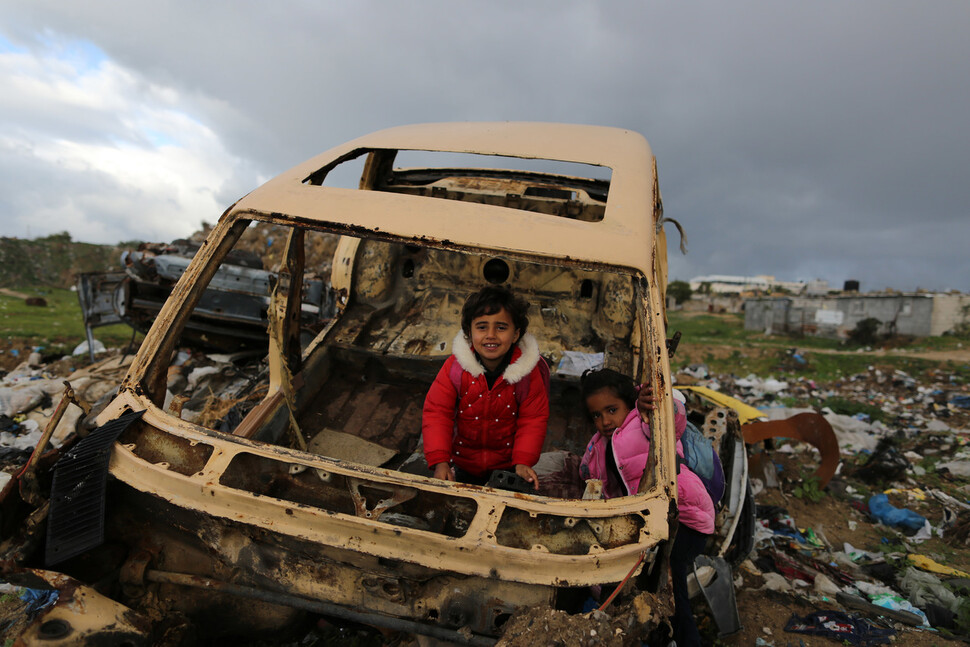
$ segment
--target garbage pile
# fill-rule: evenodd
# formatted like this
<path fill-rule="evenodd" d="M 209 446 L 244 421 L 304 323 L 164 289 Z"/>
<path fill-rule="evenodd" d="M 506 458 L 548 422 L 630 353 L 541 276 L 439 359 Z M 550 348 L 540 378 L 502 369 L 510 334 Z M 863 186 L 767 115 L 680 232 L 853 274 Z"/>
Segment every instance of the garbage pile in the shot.
<path fill-rule="evenodd" d="M 885 371 L 870 365 L 867 371 L 825 384 L 803 377 L 785 381 L 770 377 L 765 379 L 752 374 L 742 378 L 731 376 L 709 376 L 706 366 L 694 364 L 678 374 L 678 381 L 701 384 L 738 398 L 753 406 L 765 409 L 768 417 L 776 417 L 784 413 L 772 415 L 770 409 L 781 406 L 780 402 L 786 399 L 814 400 L 824 402 L 832 400 L 854 401 L 868 411 L 875 411 L 885 424 L 892 423 L 893 427 L 911 433 L 921 430 L 944 431 L 950 428 L 964 429 L 970 427 L 970 392 L 957 376 L 940 369 L 932 371 L 932 383 L 924 384 L 902 370 Z M 854 417 L 864 422 L 873 422 L 873 414 L 861 413 Z"/>
<path fill-rule="evenodd" d="M 107 401 L 108 397 L 114 394 L 133 358 L 116 351 L 90 366 L 74 371 L 71 361 L 44 363 L 39 352 L 35 351 L 15 368 L 0 379 L 0 488 L 10 480 L 10 471 L 23 465 L 47 428 L 64 391 L 66 377 L 79 398 L 85 402 Z M 50 443 L 59 448 L 81 423 L 83 412 L 79 407 L 71 405 L 54 429 Z"/>
<path fill-rule="evenodd" d="M 13 370 L 0 378 L 0 489 L 10 480 L 10 474 L 24 464 L 49 424 L 68 382 L 78 399 L 92 408 L 87 416 L 78 406 L 70 405 L 54 430 L 50 443 L 58 448 L 77 430 L 93 430 L 95 417 L 114 396 L 134 356 L 113 348 L 101 352 L 97 362 L 74 371 L 74 363 L 66 360 L 44 364 L 39 353 L 33 353 Z M 207 354 L 186 347 L 176 353 L 169 369 L 165 408 L 177 412 L 185 420 L 231 433 L 249 410 L 265 396 L 268 380 L 268 366 L 263 358 L 251 352 L 232 354 Z"/>
<path fill-rule="evenodd" d="M 970 390 L 940 370 L 927 385 L 900 371 L 886 372 L 875 369 L 830 384 L 759 377 L 711 376 L 703 365 L 694 365 L 676 378 L 718 390 L 757 408 L 769 419 L 784 419 L 812 408 L 784 404 L 853 402 L 866 412 L 835 406 L 821 410 L 838 438 L 841 462 L 835 476 L 823 488 L 811 480 L 819 456 L 813 447 L 777 437 L 751 449 L 765 457 L 758 463 L 769 471 L 751 474 L 757 505 L 758 526 L 754 551 L 745 562 L 735 583 L 745 623 L 744 591 L 758 595 L 756 606 L 763 610 L 771 596 L 789 601 L 776 607 L 779 617 L 775 634 L 767 631 L 753 638 L 746 627 L 743 642 L 721 639 L 726 644 L 784 645 L 800 636 L 821 635 L 860 645 L 884 644 L 906 632 L 939 632 L 927 635 L 970 636 L 970 437 Z M 97 363 L 75 370 L 72 361 L 45 363 L 34 353 L 0 380 L 0 488 L 22 466 L 48 425 L 67 382 L 92 409 L 88 416 L 72 405 L 55 430 L 51 442 L 56 446 L 68 441 L 72 430 L 93 427 L 93 418 L 115 393 L 133 357 L 114 349 L 100 354 Z M 175 352 L 169 369 L 165 407 L 192 422 L 228 432 L 265 396 L 268 370 L 265 359 L 253 353 L 212 355 L 185 347 Z M 24 589 L 11 592 L 11 609 L 40 604 Z"/>
<path fill-rule="evenodd" d="M 887 372 L 876 369 L 823 386 L 805 378 L 787 381 L 750 375 L 743 378 L 707 375 L 704 365 L 692 365 L 676 379 L 720 390 L 758 408 L 767 419 L 782 419 L 813 409 L 781 406 L 795 402 L 837 402 L 850 411 L 821 410 L 838 438 L 841 461 L 834 479 L 823 489 L 811 481 L 818 455 L 811 446 L 776 437 L 769 446 L 749 448 L 769 456 L 769 471 L 764 476 L 752 468 L 752 486 L 756 493 L 758 524 L 755 549 L 742 569 L 741 589 L 779 596 L 808 608 L 809 612 L 790 613 L 782 628 L 787 633 L 826 636 L 855 645 L 887 644 L 903 631 L 933 632 L 943 636 L 970 636 L 970 479 L 970 421 L 967 385 L 939 370 L 928 385 L 901 371 Z M 766 626 L 756 645 L 795 644 L 795 635 L 780 637 Z"/>

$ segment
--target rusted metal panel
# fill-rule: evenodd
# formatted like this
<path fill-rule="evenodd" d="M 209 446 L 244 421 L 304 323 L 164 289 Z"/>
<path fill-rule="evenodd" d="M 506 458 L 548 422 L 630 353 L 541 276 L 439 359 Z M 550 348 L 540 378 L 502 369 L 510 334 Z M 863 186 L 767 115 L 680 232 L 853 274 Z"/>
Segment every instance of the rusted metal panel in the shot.
<path fill-rule="evenodd" d="M 601 127 L 506 122 L 498 123 L 431 124 L 390 129 L 349 142 L 293 168 L 249 194 L 235 205 L 233 214 L 287 214 L 298 219 L 325 221 L 348 228 L 380 231 L 392 235 L 438 241 L 470 248 L 486 248 L 544 257 L 561 257 L 598 263 L 606 259 L 615 265 L 639 269 L 646 276 L 654 274 L 645 250 L 653 249 L 654 234 L 653 209 L 655 203 L 652 152 L 643 137 L 631 131 Z M 572 221 L 504 207 L 440 200 L 383 192 L 365 192 L 305 184 L 306 179 L 335 160 L 356 150 L 387 149 L 476 153 L 583 163 L 613 169 L 603 222 Z M 508 237 L 507 231 L 531 231 L 529 236 Z"/>
<path fill-rule="evenodd" d="M 29 588 L 56 591 L 57 599 L 53 606 L 42 612 L 17 636 L 16 644 L 28 647 L 38 646 L 51 647 L 70 646 L 129 645 L 135 647 L 149 644 L 150 621 L 129 608 L 99 593 L 92 588 L 75 579 L 59 573 L 35 569 L 14 569 L 3 572 L 6 580 Z"/>
<path fill-rule="evenodd" d="M 820 453 L 821 462 L 814 475 L 820 488 L 825 487 L 834 475 L 840 460 L 838 440 L 830 424 L 820 413 L 801 413 L 787 419 L 747 423 L 743 428 L 745 443 L 752 444 L 771 438 L 788 438 L 808 443 L 815 447 Z"/>
<path fill-rule="evenodd" d="M 104 422 L 128 409 L 145 410 L 143 422 L 114 447 L 109 468 L 123 494 L 113 531 L 149 556 L 127 570 L 129 582 L 178 612 L 250 608 L 226 601 L 241 587 L 300 604 L 324 601 L 435 626 L 455 628 L 464 623 L 482 635 L 494 635 L 514 608 L 553 602 L 558 588 L 621 581 L 644 552 L 652 559 L 669 536 L 676 498 L 673 411 L 664 325 L 663 279 L 667 263 L 655 247 L 661 210 L 654 158 L 643 138 L 629 131 L 578 126 L 508 123 L 431 125 L 392 129 L 345 144 L 294 168 L 248 195 L 226 212 L 182 277 L 148 335 L 120 391 L 98 418 Z M 484 282 L 506 283 L 531 297 L 530 329 L 540 340 L 540 352 L 553 364 L 556 438 L 580 452 L 589 434 L 567 412 L 578 397 L 578 376 L 556 371 L 563 352 L 603 353 L 608 365 L 654 385 L 658 407 L 649 415 L 655 442 L 639 495 L 607 500 L 558 499 L 441 481 L 421 475 L 304 452 L 302 442 L 324 429 L 352 434 L 397 452 L 397 464 L 415 450 L 423 394 L 451 347 L 463 298 Z M 223 260 L 253 220 L 289 227 L 291 234 L 269 312 L 269 371 L 264 398 L 229 436 L 162 411 L 167 366 L 187 319 Z M 582 163 L 611 168 L 610 181 L 492 170 L 484 174 L 392 169 L 396 150 L 471 152 Z M 303 240 L 312 230 L 343 234 L 332 262 L 331 284 L 337 297 L 337 316 L 310 341 L 300 339 L 296 322 L 301 281 L 307 272 Z M 320 185 L 332 166 L 359 153 L 367 155 L 359 191 Z M 154 569 L 212 581 L 214 593 L 177 580 L 147 582 L 143 574 Z M 262 625 L 283 621 L 285 613 L 268 611 Z M 151 527 L 150 540 L 136 529 Z"/>
<path fill-rule="evenodd" d="M 370 469 L 370 486 L 375 497 L 364 503 L 359 477 L 364 470 L 347 467 L 323 457 L 312 463 L 299 453 L 281 448 L 242 451 L 223 444 L 202 471 L 185 477 L 163 464 L 149 465 L 125 448 L 116 446 L 111 463 L 112 473 L 133 487 L 213 516 L 273 528 L 274 532 L 317 542 L 344 546 L 373 555 L 392 556 L 405 561 L 471 575 L 496 575 L 512 581 L 552 584 L 560 581 L 566 571 L 577 586 L 621 577 L 629 556 L 666 537 L 665 523 L 646 534 L 634 532 L 627 521 L 615 528 L 601 520 L 605 517 L 634 514 L 663 518 L 664 499 L 637 498 L 579 502 L 484 491 L 477 487 L 466 495 L 475 513 L 460 512 L 465 533 L 456 538 L 453 522 L 440 534 L 404 525 L 400 518 L 391 517 L 393 524 L 382 520 L 374 511 L 393 510 L 394 505 L 417 499 L 409 494 L 396 498 L 393 492 L 421 491 L 421 496 L 443 497 L 441 502 L 451 501 L 455 488 L 432 479 L 417 477 L 409 479 L 388 470 Z M 555 555 L 533 547 L 543 540 L 541 527 L 534 530 L 536 541 L 526 549 L 502 548 L 495 537 L 505 508 L 512 508 L 528 515 L 543 513 L 606 526 L 604 538 L 614 545 L 608 550 L 589 549 L 584 555 Z M 290 465 L 305 465 L 310 469 L 304 478 L 317 492 L 283 487 L 280 480 L 290 473 Z M 267 473 L 250 460 L 233 470 L 233 458 L 256 454 L 279 466 Z M 602 539 L 594 536 L 589 543 L 597 547 Z M 446 518 L 448 504 L 438 504 Z M 480 552 L 488 545 L 494 556 Z M 474 551 L 481 559 L 466 559 Z"/>

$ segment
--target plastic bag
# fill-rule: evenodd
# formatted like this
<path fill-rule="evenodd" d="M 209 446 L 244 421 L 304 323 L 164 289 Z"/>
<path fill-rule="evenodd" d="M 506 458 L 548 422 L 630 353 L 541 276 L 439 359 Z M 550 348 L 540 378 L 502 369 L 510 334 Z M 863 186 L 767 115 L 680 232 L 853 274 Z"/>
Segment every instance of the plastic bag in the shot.
<path fill-rule="evenodd" d="M 876 494 L 871 497 L 869 501 L 870 512 L 882 523 L 886 525 L 901 528 L 912 533 L 918 532 L 926 522 L 926 518 L 911 510 L 903 508 L 896 508 L 889 503 L 888 496 L 884 494 Z"/>

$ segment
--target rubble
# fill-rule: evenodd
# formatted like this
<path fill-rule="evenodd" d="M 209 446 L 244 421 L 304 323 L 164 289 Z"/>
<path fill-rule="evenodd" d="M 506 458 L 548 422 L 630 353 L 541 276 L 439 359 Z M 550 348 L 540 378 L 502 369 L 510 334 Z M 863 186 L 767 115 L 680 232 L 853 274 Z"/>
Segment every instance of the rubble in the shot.
<path fill-rule="evenodd" d="M 801 378 L 783 380 L 753 376 L 714 375 L 698 380 L 696 368 L 677 375 L 678 381 L 716 389 L 760 410 L 764 420 L 785 421 L 799 414 L 821 412 L 837 438 L 839 464 L 827 488 L 813 476 L 823 459 L 812 445 L 800 442 L 794 432 L 787 439 L 775 437 L 771 446 L 753 445 L 748 461 L 758 460 L 751 474 L 758 479 L 758 526 L 753 560 L 757 577 L 745 570 L 745 582 L 739 594 L 744 622 L 747 591 L 760 591 L 803 607 L 784 628 L 788 632 L 799 626 L 824 634 L 826 622 L 851 632 L 839 638 L 853 644 L 877 644 L 860 627 L 887 632 L 877 638 L 888 642 L 891 632 L 908 632 L 903 644 L 925 644 L 919 633 L 932 627 L 946 635 L 970 636 L 970 597 L 956 584 L 970 565 L 970 556 L 964 551 L 970 540 L 970 428 L 964 405 L 968 387 L 944 369 L 930 372 L 928 381 L 901 371 L 886 371 L 872 365 L 866 372 L 826 384 Z M 768 643 L 757 627 L 746 627 L 740 636 L 723 640 L 725 644 Z M 745 424 L 746 440 L 761 441 L 755 431 L 760 422 Z M 962 551 L 954 554 L 947 546 L 958 546 Z M 764 622 L 764 611 L 755 617 Z"/>
<path fill-rule="evenodd" d="M 748 577 L 756 577 L 757 588 L 813 603 L 820 610 L 796 616 L 785 626 L 822 626 L 817 619 L 824 617 L 848 620 L 860 637 L 860 627 L 880 627 L 889 630 L 908 613 L 944 631 L 964 633 L 970 628 L 959 624 L 960 610 L 967 608 L 967 593 L 947 582 L 956 577 L 969 577 L 970 558 L 957 561 L 958 568 L 919 552 L 911 537 L 874 524 L 878 520 L 893 525 L 892 513 L 904 515 L 908 533 L 932 526 L 935 537 L 964 542 L 970 535 L 970 504 L 963 480 L 970 465 L 969 434 L 956 424 L 964 420 L 948 406 L 906 417 L 918 403 L 903 404 L 898 396 L 871 394 L 896 417 L 890 425 L 826 411 L 823 415 L 835 431 L 843 464 L 828 496 L 861 503 L 855 520 L 848 520 L 860 533 L 868 525 L 898 552 L 858 548 L 835 532 L 841 550 L 833 550 L 821 528 L 806 527 L 782 506 L 758 506 L 760 521 Z M 52 374 L 46 366 L 31 367 L 26 361 L 0 380 L 0 458 L 9 474 L 29 457 L 29 451 L 40 437 L 63 390 L 65 376 L 77 391 L 94 404 L 112 393 L 132 359 L 118 353 L 67 375 Z M 259 385 L 266 376 L 259 357 L 209 354 L 182 348 L 173 359 L 169 375 L 168 407 L 179 398 L 183 418 L 232 428 L 262 398 Z M 608 614 L 571 616 L 550 609 L 536 612 L 531 626 L 555 627 L 558 633 L 572 638 L 569 644 L 625 644 L 634 634 L 625 630 L 630 626 L 630 608 Z M 769 450 L 783 489 L 792 485 L 778 461 L 794 469 L 789 451 L 793 441 L 777 442 L 776 450 Z M 912 487 L 921 462 L 934 459 L 941 487 Z M 528 621 L 516 618 L 502 644 L 525 644 L 535 630 L 523 628 Z M 60 446 L 72 430 L 82 424 L 80 410 L 70 412 L 54 435 L 53 443 Z M 741 393 L 750 403 L 766 405 L 763 395 L 771 390 L 742 392 L 758 382 L 749 376 Z M 799 408 L 770 407 L 762 410 L 766 418 L 782 419 Z M 827 393 L 852 391 L 860 380 L 822 387 Z M 25 614 L 24 588 L 4 585 L 22 601 L 13 615 Z M 889 377 L 868 380 L 873 385 L 896 388 Z M 929 395 L 935 391 L 903 382 L 899 386 Z M 717 376 L 726 391 L 732 383 L 729 377 Z M 927 517 L 909 508 L 914 505 L 931 513 Z M 863 499 L 867 486 L 877 489 L 868 499 Z M 762 495 L 779 490 L 770 487 Z"/>
<path fill-rule="evenodd" d="M 871 630 L 899 631 L 901 618 L 918 617 L 919 625 L 940 627 L 945 631 L 963 633 L 970 628 L 960 625 L 960 613 L 967 603 L 967 592 L 947 583 L 953 577 L 969 577 L 970 558 L 958 560 L 959 569 L 920 552 L 911 537 L 874 524 L 877 519 L 891 525 L 895 523 L 886 513 L 904 513 L 908 533 L 928 525 L 949 541 L 968 536 L 970 505 L 959 468 L 941 472 L 940 467 L 967 465 L 970 460 L 964 453 L 969 435 L 963 429 L 941 422 L 952 418 L 922 418 L 928 436 L 912 433 L 914 418 L 900 418 L 905 426 L 888 426 L 830 412 L 824 414 L 838 435 L 843 475 L 834 475 L 833 484 L 840 497 L 860 503 L 853 526 L 864 531 L 866 524 L 890 543 L 898 552 L 858 548 L 840 535 L 843 531 L 806 527 L 783 506 L 760 506 L 756 551 L 744 572 L 757 580 L 757 588 L 816 604 L 817 611 L 794 615 L 784 629 L 824 627 L 824 617 L 853 627 L 851 634 L 862 641 Z M 31 368 L 26 362 L 0 381 L 3 409 L 0 419 L 0 444 L 10 453 L 2 454 L 8 473 L 25 460 L 49 419 L 63 389 L 63 377 L 91 401 L 98 402 L 118 385 L 131 359 L 115 355 L 65 376 L 52 374 L 43 366 Z M 180 398 L 183 419 L 221 421 L 228 429 L 262 398 L 258 385 L 266 374 L 259 358 L 210 354 L 184 349 L 175 354 L 170 371 L 168 405 Z M 573 616 L 549 609 L 536 611 L 530 619 L 515 618 L 501 644 L 516 645 L 535 640 L 535 626 L 569 637 L 568 644 L 630 644 L 631 608 L 628 604 L 611 615 L 604 613 Z M 942 487 L 913 487 L 917 467 L 929 457 L 934 457 Z M 71 430 L 82 423 L 78 410 L 59 427 L 53 443 L 62 444 Z M 768 452 L 793 470 L 790 440 Z M 779 418 L 797 409 L 764 409 L 765 417 Z M 850 441 L 865 436 L 881 438 L 881 446 Z M 792 487 L 785 469 L 778 471 L 780 488 Z M 5 585 L 22 600 L 28 589 Z M 931 512 L 927 517 L 910 509 L 906 502 Z M 834 550 L 825 535 L 832 534 L 841 550 Z M 878 489 L 867 500 L 863 498 L 867 485 Z M 25 614 L 28 606 L 22 601 L 13 615 Z M 858 463 L 855 470 L 845 470 L 845 464 Z M 730 379 L 719 378 L 721 385 L 730 385 Z M 768 487 L 763 496 L 779 490 Z M 742 587 L 752 586 L 746 578 Z"/>

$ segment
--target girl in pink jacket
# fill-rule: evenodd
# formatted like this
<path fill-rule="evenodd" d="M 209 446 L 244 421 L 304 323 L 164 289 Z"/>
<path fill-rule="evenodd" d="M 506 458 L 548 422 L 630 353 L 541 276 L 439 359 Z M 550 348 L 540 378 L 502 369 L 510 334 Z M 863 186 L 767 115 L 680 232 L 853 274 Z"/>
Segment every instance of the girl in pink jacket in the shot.
<path fill-rule="evenodd" d="M 651 435 L 649 426 L 640 415 L 654 408 L 652 389 L 648 384 L 638 388 L 630 378 L 608 369 L 584 373 L 581 384 L 583 399 L 596 431 L 587 448 L 580 467 L 581 477 L 600 479 L 603 483 L 603 491 L 606 498 L 636 494 L 649 455 Z M 687 593 L 687 576 L 696 557 L 703 552 L 709 537 L 714 531 L 715 512 L 713 503 L 701 479 L 684 465 L 679 463 L 677 478 L 679 525 L 671 552 L 670 563 L 675 603 L 674 637 L 678 646 L 701 644 Z M 686 410 L 681 402 L 675 398 L 675 426 L 678 456 L 682 459 L 684 455 L 680 439 L 686 427 Z"/>

